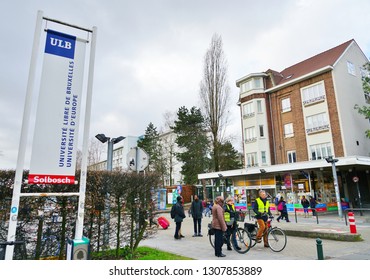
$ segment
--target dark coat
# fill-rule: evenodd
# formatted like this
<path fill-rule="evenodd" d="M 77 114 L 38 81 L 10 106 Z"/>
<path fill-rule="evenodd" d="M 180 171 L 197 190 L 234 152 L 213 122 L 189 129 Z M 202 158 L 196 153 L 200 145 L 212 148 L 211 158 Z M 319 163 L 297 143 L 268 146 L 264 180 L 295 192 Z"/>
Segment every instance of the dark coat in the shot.
<path fill-rule="evenodd" d="M 182 222 L 185 217 L 186 217 L 185 213 L 184 208 L 181 202 L 177 202 L 175 205 L 175 217 L 174 219 L 175 223 L 180 222 Z"/>
<path fill-rule="evenodd" d="M 312 197 L 310 200 L 310 206 L 311 208 L 315 208 L 317 204 L 316 199 Z"/>
<path fill-rule="evenodd" d="M 191 205 L 191 207 L 190 209 L 193 219 L 200 219 L 202 218 L 203 208 L 202 202 L 199 199 L 198 201 L 194 200 Z"/>
<path fill-rule="evenodd" d="M 304 208 L 308 208 L 310 205 L 309 201 L 307 199 L 303 199 L 302 198 L 301 203 L 303 207 Z"/>

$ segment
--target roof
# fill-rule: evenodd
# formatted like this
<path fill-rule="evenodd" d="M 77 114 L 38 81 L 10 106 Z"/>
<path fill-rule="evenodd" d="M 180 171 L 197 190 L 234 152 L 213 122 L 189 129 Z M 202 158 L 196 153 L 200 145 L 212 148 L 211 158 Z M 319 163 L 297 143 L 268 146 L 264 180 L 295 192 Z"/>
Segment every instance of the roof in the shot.
<path fill-rule="evenodd" d="M 333 67 L 336 62 L 350 45 L 354 42 L 354 38 L 348 41 L 328 50 L 314 56 L 296 64 L 287 68 L 279 73 L 284 77 L 279 81 L 275 81 L 277 85 L 281 85 L 305 75 L 311 73 L 328 66 L 332 66 Z"/>

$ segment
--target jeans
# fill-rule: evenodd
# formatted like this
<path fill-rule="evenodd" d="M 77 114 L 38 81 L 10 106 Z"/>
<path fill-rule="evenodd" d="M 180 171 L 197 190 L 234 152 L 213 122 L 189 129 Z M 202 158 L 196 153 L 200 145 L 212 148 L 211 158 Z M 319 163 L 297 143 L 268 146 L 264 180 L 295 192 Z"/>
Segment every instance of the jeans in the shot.
<path fill-rule="evenodd" d="M 236 225 L 232 226 L 234 227 L 228 225 L 227 228 L 227 246 L 230 247 L 231 247 L 230 238 L 230 236 L 233 243 L 234 247 L 235 246 L 237 245 L 236 238 Z"/>
<path fill-rule="evenodd" d="M 197 219 L 194 219 L 193 217 L 194 229 L 194 234 L 200 234 L 201 232 L 201 223 L 202 219 L 201 218 Z"/>

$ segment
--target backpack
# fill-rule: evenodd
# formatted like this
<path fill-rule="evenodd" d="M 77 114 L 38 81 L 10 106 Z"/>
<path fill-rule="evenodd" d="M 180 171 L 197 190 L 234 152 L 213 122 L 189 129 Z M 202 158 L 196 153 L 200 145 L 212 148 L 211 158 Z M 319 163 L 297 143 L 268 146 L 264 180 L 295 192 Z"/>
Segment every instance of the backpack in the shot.
<path fill-rule="evenodd" d="M 278 208 L 277 206 L 278 211 L 283 211 L 283 202 L 281 202 L 278 204 Z"/>
<path fill-rule="evenodd" d="M 170 214 L 172 219 L 174 219 L 176 215 L 176 209 L 175 208 L 176 204 L 175 204 L 171 207 L 171 210 Z"/>

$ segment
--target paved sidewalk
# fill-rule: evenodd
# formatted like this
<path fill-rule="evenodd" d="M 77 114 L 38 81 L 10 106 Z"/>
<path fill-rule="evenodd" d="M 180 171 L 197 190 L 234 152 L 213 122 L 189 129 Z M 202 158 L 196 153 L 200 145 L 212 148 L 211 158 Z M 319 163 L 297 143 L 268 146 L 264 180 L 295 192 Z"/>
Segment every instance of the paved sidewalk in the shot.
<path fill-rule="evenodd" d="M 368 221 L 369 216 L 363 216 L 355 215 L 357 232 L 363 241 L 351 242 L 326 239 L 324 235 L 328 234 L 333 236 L 338 235 L 351 235 L 348 223 L 346 226 L 344 218 L 339 218 L 338 214 L 326 214 L 319 217 L 319 225 L 314 217 L 306 218 L 298 215 L 296 223 L 294 214 L 290 216 L 291 223 L 273 221 L 273 226 L 277 226 L 285 230 L 288 235 L 288 240 L 287 247 L 281 252 L 277 253 L 273 252 L 268 248 L 264 248 L 262 244 L 258 244 L 245 254 L 240 254 L 235 251 L 227 251 L 225 244 L 222 251 L 228 256 L 224 259 L 231 260 L 255 259 L 268 260 L 313 260 L 317 259 L 317 252 L 316 239 L 318 237 L 322 238 L 324 255 L 325 259 L 370 259 L 370 224 Z M 182 227 L 182 233 L 186 237 L 180 240 L 175 240 L 173 236 L 174 234 L 175 226 L 168 213 L 162 213 L 171 223 L 170 227 L 166 230 L 159 228 L 158 233 L 155 237 L 145 240 L 140 243 L 141 246 L 147 246 L 185 256 L 199 260 L 221 260 L 214 256 L 214 250 L 211 246 L 207 234 L 207 224 L 210 223 L 212 218 L 206 216 L 202 220 L 202 229 L 203 237 L 192 237 L 193 233 L 193 221 L 191 217 L 187 217 L 184 221 Z M 314 238 L 307 237 L 309 232 L 319 235 Z M 248 214 L 245 220 L 249 222 Z"/>

